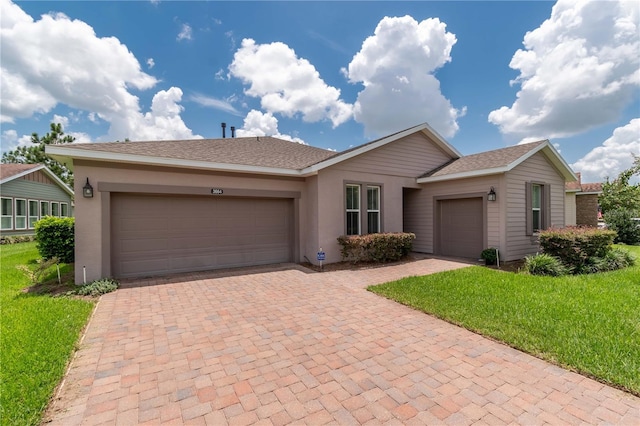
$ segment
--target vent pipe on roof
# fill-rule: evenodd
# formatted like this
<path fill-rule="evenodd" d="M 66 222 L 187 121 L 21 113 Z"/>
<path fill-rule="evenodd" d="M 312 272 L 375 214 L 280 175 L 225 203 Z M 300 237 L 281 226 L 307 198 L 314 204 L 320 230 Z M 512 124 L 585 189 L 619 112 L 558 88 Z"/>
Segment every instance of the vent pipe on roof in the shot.
<path fill-rule="evenodd" d="M 222 122 L 221 124 L 222 132 L 222 138 L 226 138 L 226 123 Z"/>
<path fill-rule="evenodd" d="M 235 130 L 236 130 L 235 126 L 232 126 L 230 127 L 231 131 L 231 137 L 234 138 L 235 138 Z"/>

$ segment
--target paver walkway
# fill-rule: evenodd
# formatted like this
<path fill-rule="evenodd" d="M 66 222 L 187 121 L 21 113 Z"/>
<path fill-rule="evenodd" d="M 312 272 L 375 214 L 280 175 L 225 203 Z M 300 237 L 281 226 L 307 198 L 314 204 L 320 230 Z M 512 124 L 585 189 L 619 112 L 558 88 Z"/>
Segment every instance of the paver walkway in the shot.
<path fill-rule="evenodd" d="M 640 399 L 383 298 L 363 290 L 368 285 L 402 277 L 465 266 L 454 262 L 429 259 L 406 264 L 368 270 L 307 273 L 293 264 L 279 268 L 246 270 L 244 275 L 192 274 L 174 278 L 135 282 L 101 298 L 82 343 L 58 396 L 46 416 L 56 425 L 91 424 L 260 424 L 508 424 L 640 424 Z"/>

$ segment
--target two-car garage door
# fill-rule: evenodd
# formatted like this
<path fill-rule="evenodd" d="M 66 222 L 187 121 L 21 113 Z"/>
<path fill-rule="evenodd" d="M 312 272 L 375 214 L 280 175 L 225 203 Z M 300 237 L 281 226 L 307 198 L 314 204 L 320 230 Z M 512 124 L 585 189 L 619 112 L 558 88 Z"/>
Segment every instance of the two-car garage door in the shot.
<path fill-rule="evenodd" d="M 289 199 L 271 199 L 224 197 L 162 196 L 118 193 L 111 193 L 111 246 L 112 274 L 117 277 L 129 277 L 159 275 L 170 273 L 286 262 L 291 261 L 293 256 L 293 201 Z"/>

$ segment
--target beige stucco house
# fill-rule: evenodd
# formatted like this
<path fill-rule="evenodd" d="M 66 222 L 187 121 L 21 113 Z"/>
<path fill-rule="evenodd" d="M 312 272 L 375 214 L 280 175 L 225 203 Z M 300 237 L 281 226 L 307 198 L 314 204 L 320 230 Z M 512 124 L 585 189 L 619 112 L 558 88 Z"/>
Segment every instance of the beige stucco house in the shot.
<path fill-rule="evenodd" d="M 425 123 L 339 153 L 269 137 L 258 137 L 196 140 L 78 144 L 46 147 L 48 155 L 73 167 L 76 179 L 76 280 L 81 280 L 84 266 L 88 280 L 107 276 L 130 277 L 283 262 L 315 261 L 320 248 L 326 253 L 325 263 L 340 261 L 340 248 L 336 240 L 339 235 L 405 231 L 416 233 L 415 251 L 477 259 L 482 248 L 498 247 L 504 260 L 516 259 L 537 251 L 536 230 L 565 224 L 565 182 L 577 179 L 569 167 L 547 140 L 464 157 Z M 82 196 L 87 180 L 94 190 L 91 199 Z M 495 201 L 489 201 L 489 192 L 495 193 Z"/>

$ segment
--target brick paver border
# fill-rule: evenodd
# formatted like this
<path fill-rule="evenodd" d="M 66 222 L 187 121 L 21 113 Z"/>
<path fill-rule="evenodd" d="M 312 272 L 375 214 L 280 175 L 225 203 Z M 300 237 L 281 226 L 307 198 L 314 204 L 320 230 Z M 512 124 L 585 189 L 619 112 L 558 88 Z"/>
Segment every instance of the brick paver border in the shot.
<path fill-rule="evenodd" d="M 406 264 L 361 270 L 312 273 L 293 265 L 209 274 L 196 274 L 135 281 L 101 298 L 59 392 L 44 417 L 54 425 L 147 424 L 208 424 L 212 425 L 285 424 L 547 424 L 640 424 L 640 399 L 580 375 L 568 371 L 458 327 L 367 292 L 364 287 L 411 275 L 420 275 L 467 265 L 440 259 L 426 259 Z"/>

